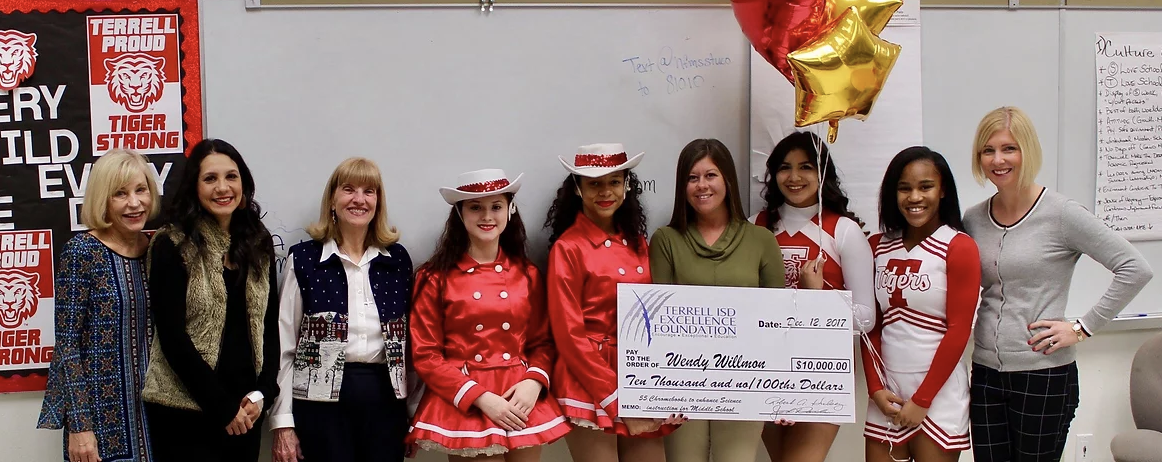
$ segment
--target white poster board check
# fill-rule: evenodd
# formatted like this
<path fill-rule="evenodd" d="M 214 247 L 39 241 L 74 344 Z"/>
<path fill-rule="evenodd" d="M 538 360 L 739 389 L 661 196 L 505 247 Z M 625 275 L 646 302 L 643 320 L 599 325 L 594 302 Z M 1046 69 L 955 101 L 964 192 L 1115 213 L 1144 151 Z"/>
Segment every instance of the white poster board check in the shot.
<path fill-rule="evenodd" d="M 619 413 L 621 417 L 664 418 L 677 412 L 696 420 L 772 421 L 778 417 L 800 422 L 854 423 L 855 417 L 851 298 L 849 291 L 746 288 L 648 284 L 618 284 L 619 353 Z"/>

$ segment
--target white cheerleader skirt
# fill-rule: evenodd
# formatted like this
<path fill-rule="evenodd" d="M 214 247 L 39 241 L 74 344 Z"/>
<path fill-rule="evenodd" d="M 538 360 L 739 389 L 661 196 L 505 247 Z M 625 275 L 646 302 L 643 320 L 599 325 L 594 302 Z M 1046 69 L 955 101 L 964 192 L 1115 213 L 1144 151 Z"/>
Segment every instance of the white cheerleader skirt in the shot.
<path fill-rule="evenodd" d="M 925 418 L 919 426 L 910 428 L 902 428 L 892 424 L 870 398 L 864 432 L 865 437 L 887 444 L 896 445 L 903 445 L 919 432 L 924 433 L 946 451 L 966 450 L 970 448 L 969 427 L 969 385 L 967 365 L 959 363 L 944 385 L 935 396 Z M 897 386 L 896 394 L 907 401 L 920 386 L 928 372 L 905 373 L 886 371 L 890 379 L 888 383 Z"/>

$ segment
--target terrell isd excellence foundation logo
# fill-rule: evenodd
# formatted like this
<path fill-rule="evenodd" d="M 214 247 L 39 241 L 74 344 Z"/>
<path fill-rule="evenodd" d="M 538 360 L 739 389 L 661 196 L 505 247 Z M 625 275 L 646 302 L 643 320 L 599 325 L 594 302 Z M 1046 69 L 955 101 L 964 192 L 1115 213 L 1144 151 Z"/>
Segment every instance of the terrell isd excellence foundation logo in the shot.
<path fill-rule="evenodd" d="M 624 339 L 632 339 L 636 341 L 645 341 L 648 347 L 655 337 L 703 338 L 737 338 L 737 310 L 731 307 L 678 305 L 667 303 L 676 294 L 672 291 L 657 289 L 651 289 L 640 293 L 632 291 L 634 297 L 633 308 L 621 319 L 620 336 Z"/>

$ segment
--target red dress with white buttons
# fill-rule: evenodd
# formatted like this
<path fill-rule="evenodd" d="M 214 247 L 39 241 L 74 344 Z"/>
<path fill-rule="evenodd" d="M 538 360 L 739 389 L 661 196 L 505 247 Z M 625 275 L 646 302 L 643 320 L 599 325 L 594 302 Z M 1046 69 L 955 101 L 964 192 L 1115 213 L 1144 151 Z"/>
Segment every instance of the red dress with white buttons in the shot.
<path fill-rule="evenodd" d="M 644 237 L 640 238 L 639 252 L 635 253 L 621 236 L 607 234 L 582 213 L 578 213 L 575 223 L 559 237 L 550 251 L 547 276 L 549 315 L 554 339 L 560 358 L 553 371 L 553 394 L 570 420 L 580 426 L 628 436 L 628 429 L 617 417 L 617 283 L 650 283 L 648 247 Z M 657 432 L 635 436 L 654 437 L 671 433 L 678 426 L 666 426 Z"/>
<path fill-rule="evenodd" d="M 545 391 L 539 398 L 522 430 L 506 431 L 495 424 L 472 403 L 487 391 L 501 396 L 512 386 L 524 379 L 532 379 L 541 383 L 547 392 L 550 386 L 549 373 L 554 354 L 545 309 L 545 297 L 541 277 L 534 266 L 514 265 L 502 252 L 494 263 L 479 264 L 465 253 L 457 268 L 443 274 L 421 271 L 416 278 L 416 294 L 410 321 L 411 344 L 414 368 L 427 389 L 420 402 L 406 441 L 426 449 L 464 456 L 493 455 L 520 448 L 547 444 L 564 436 L 571 429 L 556 403 Z"/>

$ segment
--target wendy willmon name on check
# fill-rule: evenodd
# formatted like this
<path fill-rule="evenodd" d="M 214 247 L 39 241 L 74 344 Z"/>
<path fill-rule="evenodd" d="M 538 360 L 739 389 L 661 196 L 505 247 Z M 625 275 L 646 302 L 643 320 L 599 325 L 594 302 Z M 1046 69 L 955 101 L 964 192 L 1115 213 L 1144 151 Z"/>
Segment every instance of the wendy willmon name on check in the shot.
<path fill-rule="evenodd" d="M 679 411 L 694 419 L 767 420 L 782 416 L 798 421 L 854 422 L 854 380 L 852 364 L 850 302 L 838 291 L 797 291 L 793 290 L 639 284 L 619 284 L 619 404 L 622 415 L 629 417 L 654 417 Z"/>

